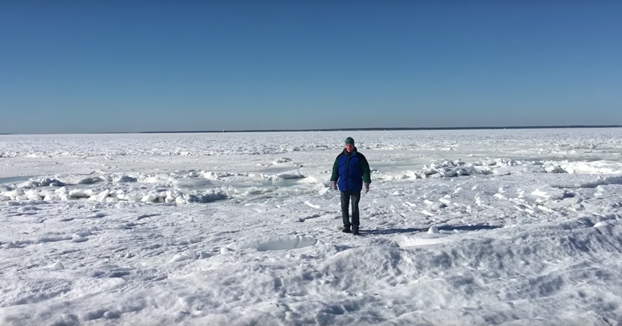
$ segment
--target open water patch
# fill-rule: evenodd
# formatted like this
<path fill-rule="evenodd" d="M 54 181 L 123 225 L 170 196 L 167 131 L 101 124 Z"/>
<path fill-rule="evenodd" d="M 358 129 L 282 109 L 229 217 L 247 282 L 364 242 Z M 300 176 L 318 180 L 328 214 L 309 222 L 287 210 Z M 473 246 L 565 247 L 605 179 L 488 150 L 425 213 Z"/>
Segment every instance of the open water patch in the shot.
<path fill-rule="evenodd" d="M 12 177 L 8 177 L 0 178 L 0 184 L 8 184 L 21 182 L 28 181 L 33 176 L 16 176 Z"/>

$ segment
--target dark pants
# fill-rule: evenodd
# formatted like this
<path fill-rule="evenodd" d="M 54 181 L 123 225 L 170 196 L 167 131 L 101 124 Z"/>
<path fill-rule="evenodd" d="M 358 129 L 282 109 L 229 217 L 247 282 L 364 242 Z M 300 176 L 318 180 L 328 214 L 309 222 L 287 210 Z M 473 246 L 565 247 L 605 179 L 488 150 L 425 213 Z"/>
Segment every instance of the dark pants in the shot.
<path fill-rule="evenodd" d="M 341 191 L 341 206 L 343 222 L 344 226 L 348 227 L 352 226 L 358 229 L 359 225 L 359 206 L 360 197 L 361 191 Z M 350 223 L 349 214 L 349 206 L 351 200 L 352 212 L 352 223 Z"/>

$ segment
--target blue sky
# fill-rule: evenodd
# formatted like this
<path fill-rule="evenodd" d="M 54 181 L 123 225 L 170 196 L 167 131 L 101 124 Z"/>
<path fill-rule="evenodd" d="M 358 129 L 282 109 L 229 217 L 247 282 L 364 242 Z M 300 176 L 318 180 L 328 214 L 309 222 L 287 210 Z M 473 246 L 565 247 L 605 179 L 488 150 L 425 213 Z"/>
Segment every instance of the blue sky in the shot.
<path fill-rule="evenodd" d="M 622 1 L 280 1 L 4 1 L 0 3 L 0 133 L 58 133 L 187 130 L 345 128 L 368 127 L 433 127 L 590 124 L 622 124 Z"/>

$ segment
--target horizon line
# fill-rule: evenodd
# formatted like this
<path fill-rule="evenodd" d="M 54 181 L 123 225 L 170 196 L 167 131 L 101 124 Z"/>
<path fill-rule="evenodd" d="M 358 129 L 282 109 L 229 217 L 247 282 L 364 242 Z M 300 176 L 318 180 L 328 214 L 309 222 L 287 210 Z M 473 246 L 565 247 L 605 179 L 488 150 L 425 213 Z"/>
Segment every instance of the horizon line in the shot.
<path fill-rule="evenodd" d="M 225 129 L 215 130 L 191 130 L 147 131 L 89 132 L 61 133 L 41 133 L 44 134 L 130 134 L 183 133 L 250 133 L 273 132 L 321 132 L 344 131 L 421 131 L 444 130 L 488 130 L 492 129 L 496 130 L 505 129 L 576 129 L 599 128 L 622 128 L 622 125 L 535 125 L 533 126 L 496 126 L 456 127 L 391 127 L 385 128 L 381 127 L 345 128 L 319 128 L 297 129 L 233 129 L 229 130 Z M 0 133 L 0 135 L 35 135 L 38 133 Z"/>

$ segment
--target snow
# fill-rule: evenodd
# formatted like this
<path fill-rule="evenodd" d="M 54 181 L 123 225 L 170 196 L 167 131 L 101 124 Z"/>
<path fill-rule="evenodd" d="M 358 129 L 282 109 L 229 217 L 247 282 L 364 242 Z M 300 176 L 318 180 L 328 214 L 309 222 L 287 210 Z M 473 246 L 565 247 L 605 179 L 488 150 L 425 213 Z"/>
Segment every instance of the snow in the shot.
<path fill-rule="evenodd" d="M 411 131 L 184 134 L 61 135 L 0 135 L 0 325 L 414 325 L 622 325 L 622 129 L 540 129 L 532 130 Z M 372 189 L 361 198 L 361 235 L 342 234 L 339 193 L 330 189 L 329 177 L 333 162 L 347 136 L 352 136 L 372 167 Z"/>

